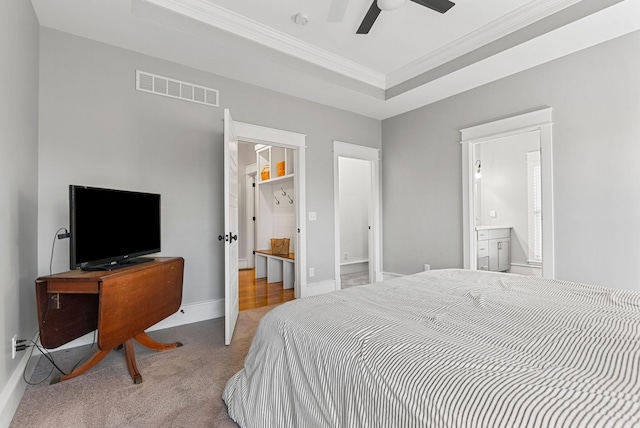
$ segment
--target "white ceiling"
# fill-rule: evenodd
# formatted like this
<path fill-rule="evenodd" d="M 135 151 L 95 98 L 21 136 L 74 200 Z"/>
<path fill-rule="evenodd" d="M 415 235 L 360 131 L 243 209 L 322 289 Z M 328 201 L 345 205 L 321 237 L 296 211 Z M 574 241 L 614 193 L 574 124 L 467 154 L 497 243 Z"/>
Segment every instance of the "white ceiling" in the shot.
<path fill-rule="evenodd" d="M 622 35 L 640 29 L 640 0 L 452 0 L 457 4 L 444 15 L 409 1 L 395 11 L 381 13 L 368 35 L 356 35 L 356 31 L 372 0 L 349 0 L 342 22 L 328 22 L 331 0 L 31 0 L 41 25 L 168 60 L 281 92 L 379 119 L 390 117 Z M 309 23 L 301 27 L 293 21 L 296 13 L 308 13 Z"/>

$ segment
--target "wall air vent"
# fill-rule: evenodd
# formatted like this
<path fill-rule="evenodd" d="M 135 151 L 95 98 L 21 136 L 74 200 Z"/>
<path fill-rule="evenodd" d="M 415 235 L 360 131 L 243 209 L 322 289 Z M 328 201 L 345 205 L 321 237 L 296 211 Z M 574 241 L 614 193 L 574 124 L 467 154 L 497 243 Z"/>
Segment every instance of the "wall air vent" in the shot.
<path fill-rule="evenodd" d="M 161 76 L 156 75 L 138 70 L 136 70 L 136 89 L 141 91 L 183 100 L 211 106 L 218 107 L 218 100 L 219 94 L 218 90 L 192 84 Z"/>

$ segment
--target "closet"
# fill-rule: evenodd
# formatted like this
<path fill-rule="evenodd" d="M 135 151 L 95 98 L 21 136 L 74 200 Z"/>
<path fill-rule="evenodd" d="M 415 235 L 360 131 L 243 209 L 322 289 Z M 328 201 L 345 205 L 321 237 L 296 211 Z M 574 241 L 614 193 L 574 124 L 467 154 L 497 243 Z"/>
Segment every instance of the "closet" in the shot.
<path fill-rule="evenodd" d="M 295 245 L 297 232 L 296 221 L 296 207 L 294 181 L 294 150 L 282 147 L 259 145 L 255 145 L 257 174 L 255 189 L 255 266 L 256 278 L 267 278 L 268 283 L 282 281 L 285 289 L 293 288 L 295 276 Z M 272 254 L 271 238 L 289 239 L 289 250 L 287 254 Z"/>

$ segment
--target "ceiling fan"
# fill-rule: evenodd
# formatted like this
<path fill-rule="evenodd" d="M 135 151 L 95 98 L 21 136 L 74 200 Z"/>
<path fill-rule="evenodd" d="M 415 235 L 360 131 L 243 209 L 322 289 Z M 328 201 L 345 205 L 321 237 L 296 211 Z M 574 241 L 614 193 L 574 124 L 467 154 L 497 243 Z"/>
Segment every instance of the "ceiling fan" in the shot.
<path fill-rule="evenodd" d="M 368 34 L 375 21 L 382 10 L 388 11 L 397 9 L 405 3 L 405 0 L 373 0 L 373 1 L 361 24 L 356 33 L 359 34 Z M 421 5 L 443 14 L 456 4 L 448 0 L 410 0 Z"/>

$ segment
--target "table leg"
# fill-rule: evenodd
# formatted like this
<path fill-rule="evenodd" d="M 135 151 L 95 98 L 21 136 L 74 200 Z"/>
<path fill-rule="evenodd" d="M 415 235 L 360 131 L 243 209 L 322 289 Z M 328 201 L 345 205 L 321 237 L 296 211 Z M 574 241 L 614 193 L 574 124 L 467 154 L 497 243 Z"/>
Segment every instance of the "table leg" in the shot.
<path fill-rule="evenodd" d="M 164 344 L 156 341 L 152 339 L 144 332 L 138 334 L 133 338 L 141 344 L 146 347 L 154 350 L 161 351 L 172 349 L 183 346 L 182 342 L 177 342 L 168 344 Z"/>
<path fill-rule="evenodd" d="M 87 361 L 68 374 L 60 376 L 59 378 L 53 380 L 51 383 L 55 383 L 73 378 L 83 374 L 92 368 L 100 362 L 111 350 L 99 350 L 91 356 Z"/>
<path fill-rule="evenodd" d="M 128 339 L 124 344 L 124 349 L 126 357 L 127 364 L 129 372 L 135 384 L 142 383 L 142 377 L 139 372 L 135 361 L 134 344 L 132 339 Z"/>

